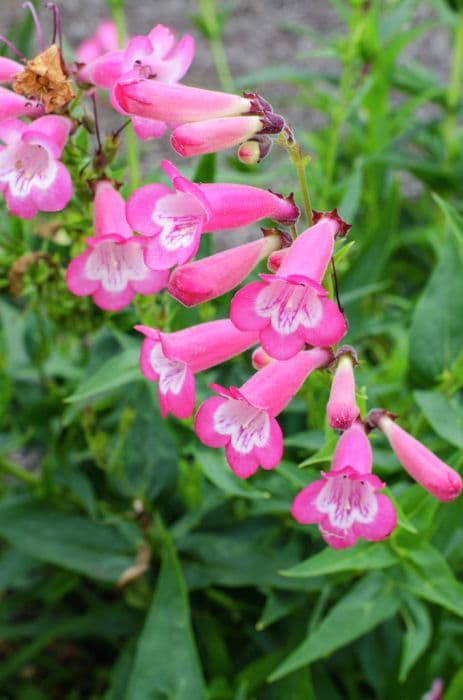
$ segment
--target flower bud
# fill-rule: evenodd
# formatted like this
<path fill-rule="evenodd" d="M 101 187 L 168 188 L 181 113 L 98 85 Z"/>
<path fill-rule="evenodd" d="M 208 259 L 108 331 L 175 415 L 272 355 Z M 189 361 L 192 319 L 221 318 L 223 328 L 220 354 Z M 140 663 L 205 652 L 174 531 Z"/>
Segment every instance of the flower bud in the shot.
<path fill-rule="evenodd" d="M 349 348 L 339 356 L 338 364 L 333 377 L 329 400 L 327 406 L 327 416 L 330 427 L 337 430 L 347 430 L 359 416 L 360 412 L 359 407 L 357 406 L 355 394 L 354 361 Z"/>
<path fill-rule="evenodd" d="M 243 163 L 247 165 L 251 165 L 259 163 L 262 159 L 266 157 L 270 151 L 272 144 L 271 139 L 265 135 L 256 135 L 253 139 L 249 140 L 244 143 L 242 143 L 238 150 L 237 155 L 238 159 Z"/>
<path fill-rule="evenodd" d="M 412 478 L 436 498 L 442 501 L 452 500 L 460 494 L 462 487 L 462 481 L 460 475 L 436 456 L 421 443 L 394 422 L 393 418 L 386 411 L 375 409 L 368 414 L 366 422 L 371 425 L 380 429 L 387 438 L 399 461 Z"/>

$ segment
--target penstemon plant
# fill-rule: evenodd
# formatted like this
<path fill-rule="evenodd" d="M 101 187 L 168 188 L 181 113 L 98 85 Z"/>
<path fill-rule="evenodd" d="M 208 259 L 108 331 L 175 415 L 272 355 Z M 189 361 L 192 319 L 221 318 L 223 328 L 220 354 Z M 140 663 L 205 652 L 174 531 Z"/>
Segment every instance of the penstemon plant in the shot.
<path fill-rule="evenodd" d="M 415 97 L 389 124 L 384 88 L 400 46 L 383 30 L 384 52 L 372 48 L 382 12 L 379 3 L 339 3 L 341 16 L 352 26 L 348 41 L 339 48 L 342 61 L 340 92 L 327 138 L 302 135 L 258 91 L 235 92 L 221 46 L 221 20 L 213 2 L 200 2 L 200 25 L 209 38 L 224 91 L 193 87 L 183 82 L 195 54 L 195 41 L 189 34 L 177 40 L 172 29 L 159 24 L 142 36 L 126 37 L 121 3 L 113 2 L 114 20 L 104 20 L 70 57 L 64 52 L 59 7 L 49 2 L 54 36 L 48 46 L 33 3 L 29 3 L 40 52 L 28 59 L 6 36 L 1 39 L 14 57 L 0 57 L 0 182 L 7 232 L 19 231 L 23 250 L 9 236 L 4 250 L 11 294 L 35 296 L 38 345 L 34 359 L 42 386 L 66 405 L 55 454 L 72 453 L 75 443 L 106 477 L 116 499 L 131 497 L 132 522 L 126 520 L 85 477 L 53 477 L 45 456 L 40 476 L 9 459 L 29 439 L 12 441 L 1 460 L 4 471 L 56 504 L 64 493 L 91 516 L 89 543 L 99 519 L 138 550 L 135 563 L 116 546 L 107 561 L 104 546 L 89 563 L 76 563 L 64 544 L 64 568 L 120 586 L 138 607 L 147 607 L 148 591 L 143 586 L 153 551 L 162 551 L 158 588 L 136 650 L 129 650 L 131 673 L 105 697 L 144 700 L 162 692 L 174 698 L 244 698 L 259 688 L 259 676 L 283 683 L 318 659 L 361 637 L 402 611 L 408 633 L 396 676 L 402 684 L 430 641 L 432 624 L 421 598 L 463 616 L 463 590 L 453 575 L 440 571 L 447 589 L 430 592 L 421 578 L 428 559 L 436 572 L 445 562 L 412 522 L 416 514 L 429 531 L 436 501 L 452 501 L 461 494 L 460 454 L 447 464 L 417 438 L 426 417 L 438 435 L 461 449 L 461 436 L 453 429 L 463 414 L 452 396 L 463 387 L 460 336 L 440 320 L 442 352 L 421 318 L 444 312 L 432 295 L 440 294 L 439 279 L 448 282 L 462 252 L 459 212 L 444 200 L 446 179 L 436 198 L 451 227 L 445 250 L 412 320 L 416 374 L 438 376 L 444 395 L 436 404 L 428 391 L 415 392 L 423 414 L 408 433 L 387 388 L 398 376 L 381 376 L 381 352 L 386 366 L 387 347 L 364 339 L 369 334 L 393 337 L 400 363 L 404 333 L 391 326 L 363 327 L 360 305 L 371 296 L 391 304 L 391 293 L 381 276 L 394 252 L 386 241 L 381 207 L 395 212 L 397 196 L 392 176 L 385 177 L 380 160 L 422 175 L 425 185 L 433 174 L 409 154 L 393 156 L 393 147 L 410 111 L 421 104 Z M 284 555 L 257 584 L 265 591 L 278 578 L 302 583 L 268 595 L 261 629 L 290 615 L 304 603 L 296 596 L 324 576 L 381 569 L 399 573 L 370 572 L 352 586 L 320 622 L 332 584 L 313 585 L 319 593 L 306 637 L 299 632 L 280 653 L 270 644 L 271 662 L 248 670 L 234 688 L 205 687 L 192 639 L 178 550 L 195 556 L 194 527 L 204 518 L 214 525 L 214 511 L 223 501 L 198 487 L 203 471 L 210 483 L 247 504 L 242 511 L 263 519 L 256 536 L 265 538 L 265 500 L 275 498 L 275 477 L 285 482 L 285 498 L 274 507 L 291 537 L 304 525 L 315 525 L 329 549 L 321 549 L 300 564 L 305 544 Z M 447 96 L 428 85 L 426 96 L 445 102 L 449 113 L 442 129 L 442 171 L 457 169 L 459 82 L 463 37 L 463 10 L 436 3 L 446 18 L 458 15 L 451 83 Z M 94 367 L 69 396 L 48 366 L 53 323 L 74 335 L 71 352 Z M 185 159 L 179 167 L 166 158 L 142 185 L 137 144 L 168 135 L 173 152 Z M 186 670 L 177 675 L 171 665 L 159 671 L 160 680 L 149 671 L 151 643 L 164 635 L 180 646 Z M 170 489 L 174 512 L 182 500 L 188 511 L 170 527 L 152 503 L 176 480 L 173 453 L 180 450 L 178 490 Z M 143 400 L 122 401 L 105 425 L 105 393 L 137 383 L 139 372 L 146 380 Z M 365 129 L 365 144 L 342 188 L 336 186 L 335 162 L 360 143 Z M 393 455 L 419 487 L 388 488 L 385 479 Z M 286 454 L 305 446 L 313 453 L 298 466 L 327 465 L 327 469 L 308 477 L 293 465 Z M 341 131 L 356 100 L 363 100 L 363 113 L 344 144 Z M 50 515 L 26 500 L 21 523 L 46 523 Z M 285 437 L 292 410 L 306 400 L 309 419 Z M 283 684 L 280 697 L 315 697 L 311 680 L 301 676 L 294 695 Z M 275 157 L 283 173 L 284 194 L 276 177 L 269 190 L 265 170 Z M 61 555 L 52 538 L 40 559 L 58 565 Z M 110 110 L 121 125 L 103 135 L 101 113 Z M 232 570 L 217 579 L 219 585 L 250 585 Z M 227 155 L 224 183 L 215 176 L 216 153 Z M 148 488 L 151 453 L 159 451 L 155 486 Z M 442 683 L 431 675 L 421 693 L 434 682 L 429 697 L 441 697 Z M 216 253 L 211 240 L 217 232 L 226 232 L 226 248 Z M 56 377 L 73 379 L 72 359 L 56 369 Z M 203 574 L 192 565 L 186 580 L 193 590 Z M 367 183 L 362 219 L 350 226 L 360 208 L 362 181 Z M 431 155 L 436 148 L 428 132 L 417 139 Z M 209 588 L 224 609 L 234 605 L 224 593 Z M 407 253 L 407 270 L 422 264 L 416 251 Z M 245 238 L 242 229 L 254 230 L 260 222 L 262 235 Z M 330 698 L 330 685 L 320 681 L 320 698 Z M 0 510 L 0 535 L 10 542 L 9 534 Z M 361 258 L 351 247 L 365 233 Z M 18 548 L 34 556 L 33 538 Z M 453 416 L 449 425 L 439 418 L 439 407 Z M 367 679 L 378 698 L 388 691 Z M 162 427 L 169 414 L 184 423 Z M 305 150 L 320 152 L 312 167 Z M 18 507 L 6 499 L 6 519 Z M 172 621 L 163 616 L 172 596 Z M 374 613 L 364 612 L 377 599 L 382 602 Z M 347 683 L 344 697 L 359 697 Z M 379 453 L 381 477 L 372 471 Z M 392 10 L 405 12 L 406 3 L 396 2 Z M 63 532 L 73 527 L 63 512 Z M 265 262 L 267 271 L 247 280 Z M 201 155 L 195 171 L 188 160 Z M 355 386 L 358 373 L 363 377 L 361 391 Z M 131 435 L 141 419 L 144 430 Z M 48 241 L 40 250 L 35 239 Z M 316 528 L 306 530 L 317 541 Z M 74 422 L 79 414 L 79 438 Z"/>

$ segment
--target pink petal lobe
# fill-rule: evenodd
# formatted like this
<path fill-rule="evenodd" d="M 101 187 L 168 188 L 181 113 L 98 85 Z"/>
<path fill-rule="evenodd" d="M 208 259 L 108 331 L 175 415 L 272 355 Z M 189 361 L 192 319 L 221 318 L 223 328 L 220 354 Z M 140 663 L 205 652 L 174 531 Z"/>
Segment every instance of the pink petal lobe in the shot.
<path fill-rule="evenodd" d="M 295 356 L 304 346 L 304 338 L 297 332 L 287 335 L 283 335 L 274 329 L 270 322 L 260 333 L 260 341 L 265 351 L 272 357 L 278 360 L 288 360 Z"/>
<path fill-rule="evenodd" d="M 281 460 L 283 455 L 283 434 L 280 426 L 276 420 L 272 417 L 270 420 L 270 433 L 267 445 L 262 448 L 256 447 L 255 452 L 260 464 L 264 470 L 269 470 L 277 467 Z"/>
<path fill-rule="evenodd" d="M 171 190 L 163 184 L 150 184 L 135 190 L 129 198 L 126 205 L 126 214 L 127 220 L 132 229 L 146 236 L 152 236 L 156 234 L 160 231 L 160 226 L 152 221 L 152 217 L 156 204 L 157 200 L 167 195 L 171 194 Z"/>
<path fill-rule="evenodd" d="M 230 308 L 230 318 L 234 325 L 241 330 L 261 330 L 265 328 L 269 322 L 268 318 L 264 318 L 257 314 L 255 307 L 257 297 L 265 285 L 261 282 L 253 282 L 240 289 L 235 295 L 232 300 Z"/>
<path fill-rule="evenodd" d="M 163 136 L 167 129 L 166 123 L 158 120 L 150 119 L 146 119 L 142 117 L 132 117 L 132 125 L 137 136 L 142 140 L 148 140 L 154 138 L 159 138 Z"/>
<path fill-rule="evenodd" d="M 94 232 L 96 236 L 100 236 L 112 234 L 117 234 L 125 238 L 132 237 L 132 230 L 127 222 L 125 212 L 126 206 L 124 200 L 117 190 L 112 186 L 110 181 L 98 181 L 94 202 L 93 219 Z"/>
<path fill-rule="evenodd" d="M 234 449 L 231 443 L 228 443 L 225 448 L 225 455 L 228 463 L 235 475 L 242 479 L 247 478 L 255 473 L 259 466 L 259 460 L 254 451 L 247 454 L 241 454 Z"/>
<path fill-rule="evenodd" d="M 343 433 L 337 443 L 333 457 L 333 461 L 331 466 L 331 470 L 338 471 L 349 466 L 354 468 L 359 474 L 367 474 L 371 473 L 373 460 L 371 445 L 364 428 L 361 423 L 354 423 L 350 428 Z"/>
<path fill-rule="evenodd" d="M 86 296 L 94 294 L 97 290 L 100 284 L 98 280 L 92 280 L 88 279 L 85 273 L 85 266 L 88 258 L 91 253 L 89 248 L 80 255 L 72 259 L 67 269 L 66 278 L 66 283 L 69 290 L 76 296 Z"/>
<path fill-rule="evenodd" d="M 175 393 L 171 390 L 164 394 L 162 393 L 160 384 L 158 384 L 158 393 L 162 416 L 166 417 L 169 411 L 178 419 L 185 419 L 191 417 L 194 411 L 195 401 L 195 381 L 193 373 L 187 368 L 181 389 L 179 393 Z"/>
<path fill-rule="evenodd" d="M 314 346 L 325 347 L 337 344 L 347 332 L 347 324 L 344 316 L 333 301 L 325 298 L 320 299 L 322 306 L 322 315 L 320 321 L 314 326 L 310 328 L 300 328 L 299 331 L 307 343 Z"/>
<path fill-rule="evenodd" d="M 194 428 L 197 435 L 201 442 L 206 445 L 212 447 L 223 447 L 229 442 L 230 438 L 228 435 L 220 434 L 214 429 L 214 415 L 216 411 L 227 399 L 218 396 L 212 397 L 203 402 L 199 408 L 194 421 Z"/>
<path fill-rule="evenodd" d="M 324 484 L 324 480 L 318 480 L 313 482 L 299 492 L 294 499 L 291 512 L 296 521 L 302 524 L 318 524 L 324 515 L 318 510 L 315 502 Z"/>
<path fill-rule="evenodd" d="M 34 202 L 38 209 L 49 212 L 60 211 L 66 207 L 71 198 L 73 189 L 72 182 L 69 172 L 59 160 L 56 164 L 56 174 L 54 179 L 47 188 L 42 190 L 35 186 L 33 186 L 31 193 Z"/>
<path fill-rule="evenodd" d="M 377 514 L 373 522 L 367 524 L 358 522 L 354 523 L 353 528 L 357 535 L 368 541 L 379 541 L 384 539 L 390 535 L 397 525 L 397 516 L 393 505 L 390 499 L 385 494 L 376 494 L 378 506 Z"/>
<path fill-rule="evenodd" d="M 93 300 L 96 305 L 102 309 L 108 311 L 118 311 L 130 304 L 135 293 L 131 286 L 129 285 L 122 291 L 117 293 L 108 291 L 101 287 L 93 294 Z"/>

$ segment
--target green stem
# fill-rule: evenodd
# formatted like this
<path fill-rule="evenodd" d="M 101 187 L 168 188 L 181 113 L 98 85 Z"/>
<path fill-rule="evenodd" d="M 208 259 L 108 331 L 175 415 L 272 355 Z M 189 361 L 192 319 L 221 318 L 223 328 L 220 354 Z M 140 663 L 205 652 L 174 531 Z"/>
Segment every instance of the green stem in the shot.
<path fill-rule="evenodd" d="M 234 83 L 228 62 L 222 39 L 220 23 L 217 16 L 216 0 L 198 0 L 198 5 L 201 17 L 207 32 L 215 67 L 222 89 L 228 92 L 233 92 L 234 88 Z"/>
<path fill-rule="evenodd" d="M 211 49 L 216 70 L 221 86 L 225 92 L 234 92 L 234 81 L 229 66 L 221 36 L 213 38 L 210 39 Z"/>
<path fill-rule="evenodd" d="M 291 159 L 295 167 L 300 187 L 306 217 L 308 225 L 312 227 L 313 221 L 313 216 L 311 203 L 305 169 L 305 166 L 308 161 L 308 157 L 303 157 L 299 146 L 298 144 L 291 154 Z"/>
<path fill-rule="evenodd" d="M 139 186 L 140 180 L 139 155 L 138 141 L 133 129 L 132 125 L 128 125 L 126 129 L 126 151 L 128 166 L 131 190 L 135 189 Z M 127 37 L 124 8 L 124 0 L 107 0 L 109 6 L 117 29 L 118 43 L 119 47 L 124 47 Z"/>
<path fill-rule="evenodd" d="M 296 171 L 301 192 L 306 219 L 309 226 L 313 225 L 313 214 L 308 185 L 306 176 L 305 167 L 310 160 L 310 156 L 302 154 L 301 146 L 296 141 L 290 129 L 286 129 L 276 137 L 275 143 L 286 150 Z"/>
<path fill-rule="evenodd" d="M 446 101 L 448 113 L 444 126 L 444 133 L 448 157 L 451 161 L 458 153 L 461 146 L 455 136 L 457 125 L 457 115 L 459 104 L 461 100 L 461 91 L 463 80 L 463 8 L 461 8 L 458 13 L 457 23 L 455 28 L 453 45 L 452 60 Z"/>
<path fill-rule="evenodd" d="M 30 485 L 37 485 L 40 480 L 39 476 L 26 470 L 12 462 L 1 456 L 0 457 L 0 469 L 10 475 Z"/>

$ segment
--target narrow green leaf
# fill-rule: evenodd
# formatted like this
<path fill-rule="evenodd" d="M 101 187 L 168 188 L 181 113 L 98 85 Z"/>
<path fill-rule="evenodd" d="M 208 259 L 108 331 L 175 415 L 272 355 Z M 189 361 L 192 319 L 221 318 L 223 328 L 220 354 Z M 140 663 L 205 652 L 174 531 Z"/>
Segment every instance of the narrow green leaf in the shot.
<path fill-rule="evenodd" d="M 404 555 L 409 560 L 404 562 L 399 584 L 417 596 L 436 604 L 460 617 L 463 617 L 463 586 L 455 577 L 443 556 L 431 544 L 425 543 L 420 548 L 404 550 Z"/>
<path fill-rule="evenodd" d="M 125 696 L 125 700 L 151 700 L 165 698 L 171 698 L 177 700 L 203 700 L 206 696 L 203 680 L 191 627 L 187 595 L 182 572 L 175 550 L 170 540 L 164 542 L 164 556 L 156 590 L 144 627 L 138 642 L 131 676 Z"/>
<path fill-rule="evenodd" d="M 359 542 L 354 549 L 338 550 L 326 548 L 317 554 L 289 569 L 281 572 L 285 576 L 301 578 L 309 578 L 346 571 L 361 571 L 386 568 L 397 563 L 397 557 L 386 544 L 372 544 Z"/>
<path fill-rule="evenodd" d="M 460 700 L 463 696 L 463 667 L 454 675 L 447 690 L 443 696 L 443 700 Z"/>
<path fill-rule="evenodd" d="M 259 490 L 251 485 L 250 483 L 238 478 L 231 470 L 225 459 L 224 455 L 216 450 L 207 450 L 199 447 L 194 450 L 195 455 L 207 479 L 221 490 L 230 495 L 250 499 L 263 499 L 271 497 L 268 492 Z"/>
<path fill-rule="evenodd" d="M 414 391 L 414 397 L 418 405 L 435 432 L 456 447 L 463 448 L 463 406 L 456 397 L 449 398 L 435 391 Z"/>
<path fill-rule="evenodd" d="M 143 379 L 138 366 L 138 359 L 139 351 L 134 348 L 122 352 L 110 360 L 101 367 L 91 376 L 83 380 L 74 393 L 64 400 L 69 403 L 92 399 L 100 394 L 108 392 L 134 381 Z"/>
<path fill-rule="evenodd" d="M 109 582 L 116 582 L 124 570 L 134 563 L 134 555 L 130 550 L 126 540 L 112 527 L 99 524 L 86 517 L 68 514 L 38 503 L 31 502 L 4 504 L 0 509 L 0 536 L 21 551 L 37 559 L 86 575 L 93 579 Z"/>
<path fill-rule="evenodd" d="M 405 606 L 403 613 L 406 629 L 404 637 L 400 663 L 399 678 L 399 682 L 404 682 L 406 679 L 410 670 L 423 653 L 430 641 L 432 633 L 432 628 L 431 619 L 427 607 L 418 600 L 412 596 L 406 596 L 405 601 Z"/>
<path fill-rule="evenodd" d="M 441 249 L 440 259 L 429 280 L 415 309 L 410 332 L 410 360 L 412 368 L 420 375 L 429 380 L 435 380 L 445 369 L 450 367 L 458 356 L 463 345 L 463 325 L 461 321 L 463 314 L 463 240 L 461 234 L 456 229 L 456 224 L 452 223 L 449 227 L 446 239 Z"/>
<path fill-rule="evenodd" d="M 359 638 L 396 613 L 401 602 L 394 583 L 378 573 L 368 575 L 352 587 L 348 593 L 330 610 L 326 616 L 309 634 L 299 647 L 274 671 L 269 680 L 274 681 L 289 673 L 328 655 L 338 649 Z"/>

